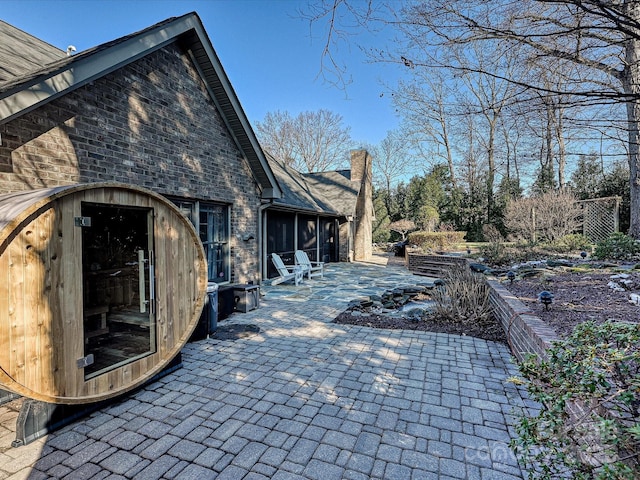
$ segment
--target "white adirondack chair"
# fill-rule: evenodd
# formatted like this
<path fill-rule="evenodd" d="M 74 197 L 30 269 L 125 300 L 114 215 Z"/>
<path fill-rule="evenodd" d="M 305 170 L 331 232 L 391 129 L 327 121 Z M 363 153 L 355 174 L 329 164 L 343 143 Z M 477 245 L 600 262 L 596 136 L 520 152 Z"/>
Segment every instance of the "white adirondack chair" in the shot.
<path fill-rule="evenodd" d="M 280 256 L 275 253 L 271 254 L 273 263 L 279 275 L 279 277 L 274 278 L 271 283 L 273 286 L 293 279 L 297 287 L 303 278 L 303 269 L 296 265 L 285 265 Z"/>
<path fill-rule="evenodd" d="M 309 279 L 316 276 L 323 277 L 324 266 L 324 262 L 311 262 L 306 252 L 300 250 L 296 250 L 295 255 L 295 260 L 297 265 L 301 266 L 304 274 L 306 274 Z"/>

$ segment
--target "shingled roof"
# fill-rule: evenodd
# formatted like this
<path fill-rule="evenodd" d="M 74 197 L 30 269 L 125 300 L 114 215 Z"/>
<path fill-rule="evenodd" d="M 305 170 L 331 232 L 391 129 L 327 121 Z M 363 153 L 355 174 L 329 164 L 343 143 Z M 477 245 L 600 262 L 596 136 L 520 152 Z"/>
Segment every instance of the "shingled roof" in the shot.
<path fill-rule="evenodd" d="M 287 167 L 282 161 L 276 159 L 267 153 L 267 158 L 281 188 L 283 193 L 282 197 L 274 202 L 274 206 L 297 211 L 305 211 L 311 213 L 323 213 L 329 215 L 340 215 L 342 212 L 317 189 L 307 182 L 307 177 L 291 167 Z"/>
<path fill-rule="evenodd" d="M 0 53 L 0 84 L 14 80 L 24 76 L 28 73 L 37 70 L 50 63 L 66 58 L 65 52 L 7 23 L 0 20 Z"/>
<path fill-rule="evenodd" d="M 313 190 L 324 197 L 343 215 L 354 215 L 355 213 L 357 198 L 361 183 L 352 181 L 350 170 L 337 170 L 339 171 L 317 172 L 304 174 L 304 177 Z"/>
<path fill-rule="evenodd" d="M 277 199 L 282 193 L 241 105 L 197 14 L 193 12 L 182 16 L 168 19 L 141 31 L 98 46 L 69 57 L 63 52 L 58 56 L 54 48 L 10 26 L 0 29 L 0 46 L 4 46 L 7 42 L 14 46 L 23 40 L 29 45 L 29 49 L 21 51 L 5 46 L 1 53 L 6 56 L 7 71 L 0 80 L 0 124 L 5 123 L 65 94 L 83 86 L 171 43 L 179 43 L 191 56 L 234 141 L 247 160 L 260 187 L 263 199 Z M 29 60 L 21 57 L 28 57 L 32 52 L 35 57 Z M 0 58 L 2 64 L 6 58 Z"/>

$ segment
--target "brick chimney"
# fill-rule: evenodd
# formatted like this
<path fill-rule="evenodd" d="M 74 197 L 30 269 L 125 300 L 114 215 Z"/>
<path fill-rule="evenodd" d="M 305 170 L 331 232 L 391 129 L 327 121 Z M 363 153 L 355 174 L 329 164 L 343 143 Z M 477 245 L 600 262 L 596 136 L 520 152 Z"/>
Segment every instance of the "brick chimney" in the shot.
<path fill-rule="evenodd" d="M 372 158 L 366 149 L 351 151 L 351 181 L 358 184 L 358 195 L 356 205 L 354 224 L 354 260 L 358 261 L 369 260 L 372 255 L 372 228 L 374 213 L 372 195 L 373 197 L 372 174 Z"/>
<path fill-rule="evenodd" d="M 350 152 L 351 170 L 351 181 L 362 183 L 363 179 L 367 177 L 372 178 L 372 166 L 371 157 L 367 151 L 367 150 L 362 149 L 360 150 L 353 150 Z"/>

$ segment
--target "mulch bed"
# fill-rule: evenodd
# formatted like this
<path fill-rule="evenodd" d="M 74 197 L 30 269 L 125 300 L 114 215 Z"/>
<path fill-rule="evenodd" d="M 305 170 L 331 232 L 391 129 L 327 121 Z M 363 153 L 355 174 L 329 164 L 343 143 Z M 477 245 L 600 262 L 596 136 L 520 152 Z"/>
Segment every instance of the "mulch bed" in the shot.
<path fill-rule="evenodd" d="M 554 329 L 560 338 L 565 338 L 571 333 L 576 325 L 588 320 L 603 324 L 606 320 L 640 323 L 640 306 L 634 304 L 629 301 L 629 292 L 640 293 L 640 271 L 632 270 L 628 272 L 632 281 L 628 291 L 617 292 L 607 286 L 611 276 L 617 273 L 614 269 L 606 268 L 574 272 L 569 272 L 561 269 L 540 277 L 528 277 L 504 284 L 507 289 L 521 300 L 531 311 Z M 377 328 L 400 329 L 473 336 L 479 338 L 506 343 L 504 331 L 495 320 L 484 326 L 472 322 L 460 323 L 446 321 L 427 315 L 420 322 L 407 318 L 398 318 L 385 315 L 371 314 L 367 316 L 353 316 L 350 309 L 337 316 L 335 322 L 341 324 L 349 324 Z M 550 291 L 554 296 L 553 302 L 548 309 L 538 300 L 538 294 L 544 290 Z"/>
<path fill-rule="evenodd" d="M 408 314 L 402 316 L 387 314 L 380 314 L 372 312 L 362 312 L 357 308 L 349 308 L 340 314 L 334 319 L 334 323 L 354 325 L 385 329 L 399 329 L 471 336 L 487 340 L 507 343 L 506 336 L 501 326 L 493 319 L 481 324 L 477 322 L 456 322 L 440 318 L 432 314 L 426 313 L 419 317 Z M 431 298 L 428 291 L 414 296 L 413 301 L 420 302 L 429 301 Z"/>
<path fill-rule="evenodd" d="M 527 278 L 504 284 L 507 289 L 516 296 L 536 315 L 551 326 L 561 338 L 567 337 L 576 325 L 590 319 L 599 324 L 608 320 L 638 323 L 640 319 L 640 306 L 633 304 L 629 301 L 629 292 L 640 292 L 640 272 L 634 271 L 630 272 L 632 283 L 629 291 L 617 292 L 607 286 L 614 271 L 588 271 L 577 273 L 560 272 L 554 275 L 537 278 Z M 545 289 L 554 295 L 553 302 L 548 309 L 538 301 L 538 294 Z"/>

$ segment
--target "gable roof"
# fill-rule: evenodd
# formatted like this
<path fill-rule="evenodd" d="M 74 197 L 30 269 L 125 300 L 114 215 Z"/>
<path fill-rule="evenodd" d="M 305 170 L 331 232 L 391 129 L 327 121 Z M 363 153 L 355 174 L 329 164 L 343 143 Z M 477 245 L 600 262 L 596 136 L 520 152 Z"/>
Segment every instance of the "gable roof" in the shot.
<path fill-rule="evenodd" d="M 3 40 L 0 43 L 0 83 L 11 81 L 29 72 L 40 68 L 45 65 L 67 57 L 65 52 L 17 28 L 1 20 L 0 21 L 0 36 Z"/>
<path fill-rule="evenodd" d="M 325 214 L 335 216 L 342 216 L 343 212 L 339 209 L 317 189 L 307 182 L 306 176 L 291 167 L 287 167 L 284 163 L 267 153 L 267 158 L 282 190 L 283 194 L 281 198 L 275 201 L 273 205 L 282 209 L 292 210 L 302 212 Z"/>
<path fill-rule="evenodd" d="M 171 43 L 177 42 L 189 53 L 226 125 L 236 144 L 247 160 L 260 187 L 263 199 L 275 199 L 280 197 L 282 192 L 260 146 L 253 130 L 214 49 L 198 15 L 194 12 L 182 16 L 168 19 L 146 29 L 68 57 L 62 51 L 62 58 L 55 59 L 52 51 L 43 47 L 46 43 L 33 41 L 33 37 L 24 34 L 33 51 L 41 52 L 29 63 L 24 64 L 12 71 L 18 72 L 7 79 L 0 78 L 0 124 L 5 123 L 36 108 L 155 51 Z M 11 50 L 4 52 L 9 57 L 23 56 L 24 52 Z M 8 28 L 0 33 L 17 34 Z M 9 63 L 19 63 L 19 58 Z"/>

